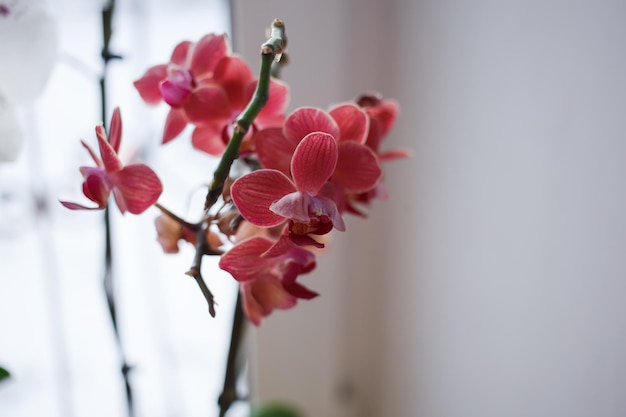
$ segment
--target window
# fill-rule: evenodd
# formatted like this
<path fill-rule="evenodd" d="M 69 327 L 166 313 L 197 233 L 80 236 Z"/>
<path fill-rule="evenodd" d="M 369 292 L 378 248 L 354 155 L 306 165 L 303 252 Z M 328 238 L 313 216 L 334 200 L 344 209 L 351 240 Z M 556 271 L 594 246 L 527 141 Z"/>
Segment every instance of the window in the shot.
<path fill-rule="evenodd" d="M 51 2 L 58 20 L 59 57 L 45 90 L 34 105 L 18 110 L 26 141 L 17 162 L 0 164 L 0 364 L 13 372 L 11 380 L 0 385 L 0 415 L 67 417 L 125 416 L 126 403 L 118 350 L 102 286 L 104 257 L 103 213 L 97 212 L 69 212 L 58 203 L 59 197 L 81 202 L 79 165 L 89 164 L 89 157 L 78 140 L 95 144 L 94 126 L 101 121 L 98 79 L 102 71 L 100 52 L 102 45 L 100 2 L 66 1 Z M 114 270 L 121 344 L 130 366 L 136 416 L 203 416 L 217 414 L 216 400 L 221 390 L 237 284 L 210 259 L 205 259 L 205 279 L 219 302 L 217 319 L 211 318 L 195 282 L 184 274 L 193 259 L 193 247 L 182 248 L 179 255 L 163 256 L 152 222 L 158 211 L 152 209 L 138 217 L 114 215 L 112 221 Z M 107 105 L 108 115 L 119 104 L 124 122 L 121 157 L 127 161 L 136 158 L 149 162 L 164 182 L 163 202 L 177 213 L 191 218 L 198 213 L 196 201 L 202 184 L 207 182 L 215 161 L 192 150 L 188 136 L 169 143 L 164 157 L 159 144 L 165 107 L 147 108 L 131 85 L 149 66 L 167 61 L 174 46 L 183 39 L 196 40 L 208 32 L 230 32 L 230 12 L 227 0 L 135 0 L 117 2 L 111 50 L 124 58 L 110 63 L 108 74 Z"/>

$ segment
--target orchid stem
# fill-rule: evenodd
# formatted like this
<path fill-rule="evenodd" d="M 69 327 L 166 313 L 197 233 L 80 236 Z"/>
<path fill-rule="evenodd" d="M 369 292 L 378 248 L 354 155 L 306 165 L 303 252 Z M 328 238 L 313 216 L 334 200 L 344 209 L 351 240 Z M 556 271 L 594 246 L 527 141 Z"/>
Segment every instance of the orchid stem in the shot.
<path fill-rule="evenodd" d="M 132 368 L 127 361 L 119 331 L 117 319 L 117 312 L 115 296 L 115 282 L 112 265 L 113 265 L 112 247 L 111 226 L 111 218 L 110 205 L 105 208 L 105 270 L 103 284 L 112 325 L 114 332 L 117 347 L 121 363 L 121 371 L 124 382 L 125 388 L 127 408 L 129 417 L 133 417 L 134 413 L 132 389 L 129 377 L 129 373 Z M 108 64 L 113 59 L 118 59 L 121 57 L 111 53 L 109 47 L 112 34 L 112 22 L 115 5 L 115 0 L 109 0 L 104 6 L 102 12 L 102 23 L 103 45 L 101 56 L 103 61 L 103 71 L 100 80 L 101 113 L 103 124 L 107 119 L 107 100 L 106 87 Z"/>
<path fill-rule="evenodd" d="M 241 357 L 239 359 L 246 322 L 242 306 L 241 293 L 238 293 L 233 319 L 231 338 L 228 354 L 226 369 L 222 393 L 218 399 L 218 404 L 220 408 L 219 417 L 224 417 L 227 411 L 234 402 L 242 399 L 237 392 L 236 386 L 237 380 L 242 370 Z"/>
<path fill-rule="evenodd" d="M 232 164 L 239 155 L 239 150 L 244 137 L 254 120 L 268 100 L 272 65 L 277 56 L 281 55 L 286 45 L 285 28 L 282 20 L 276 19 L 272 22 L 271 37 L 261 46 L 261 64 L 258 82 L 252 99 L 236 120 L 233 134 L 215 171 L 205 201 L 205 210 L 211 209 L 223 191 L 224 184 L 229 175 Z"/>

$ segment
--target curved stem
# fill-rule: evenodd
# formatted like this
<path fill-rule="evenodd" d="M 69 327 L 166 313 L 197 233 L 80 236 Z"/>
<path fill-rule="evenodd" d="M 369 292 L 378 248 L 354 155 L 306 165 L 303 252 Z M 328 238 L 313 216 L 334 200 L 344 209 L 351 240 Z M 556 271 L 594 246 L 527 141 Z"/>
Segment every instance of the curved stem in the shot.
<path fill-rule="evenodd" d="M 269 92 L 272 64 L 276 58 L 281 56 L 286 45 L 285 28 L 281 20 L 275 19 L 272 25 L 271 37 L 261 46 L 261 64 L 258 82 L 252 99 L 236 120 L 233 134 L 215 171 L 205 201 L 205 211 L 213 206 L 220 196 L 234 160 L 238 158 L 242 140 L 255 119 L 269 98 Z"/>

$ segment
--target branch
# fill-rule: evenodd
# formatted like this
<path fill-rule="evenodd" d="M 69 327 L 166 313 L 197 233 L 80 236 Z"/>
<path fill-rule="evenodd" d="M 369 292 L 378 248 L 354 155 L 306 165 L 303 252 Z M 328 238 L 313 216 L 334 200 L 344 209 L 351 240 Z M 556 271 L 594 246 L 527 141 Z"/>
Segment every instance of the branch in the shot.
<path fill-rule="evenodd" d="M 211 209 L 223 191 L 224 183 L 228 177 L 232 163 L 238 158 L 241 142 L 254 120 L 268 100 L 272 65 L 275 59 L 280 58 L 286 45 L 285 27 L 281 20 L 275 19 L 272 24 L 271 37 L 261 46 L 261 65 L 257 87 L 251 100 L 235 122 L 234 132 L 214 173 L 205 202 L 205 210 Z"/>

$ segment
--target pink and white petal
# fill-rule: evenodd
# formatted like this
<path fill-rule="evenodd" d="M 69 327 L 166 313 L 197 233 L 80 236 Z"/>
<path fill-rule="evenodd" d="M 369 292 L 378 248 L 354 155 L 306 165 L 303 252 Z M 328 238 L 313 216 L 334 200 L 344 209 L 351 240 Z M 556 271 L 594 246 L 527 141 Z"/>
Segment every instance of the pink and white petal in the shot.
<path fill-rule="evenodd" d="M 260 258 L 262 254 L 271 248 L 274 243 L 272 240 L 262 237 L 253 237 L 237 244 L 222 256 L 219 262 L 219 267 L 228 272 L 239 282 L 245 282 L 259 277 L 261 273 L 269 268 L 274 261 Z"/>
<path fill-rule="evenodd" d="M 228 97 L 224 89 L 220 85 L 211 84 L 209 85 L 204 85 L 191 93 L 186 100 L 183 107 L 186 115 L 190 122 L 197 125 L 210 124 L 218 122 L 226 123 L 230 118 L 232 114 L 232 108 Z"/>
<path fill-rule="evenodd" d="M 296 191 L 295 186 L 287 176 L 280 171 L 267 169 L 263 169 L 246 174 L 234 182 L 231 188 L 231 195 L 235 204 L 243 217 L 250 222 L 258 226 L 267 227 L 277 226 L 282 223 L 285 219 L 284 217 L 275 213 L 270 210 L 270 205 L 284 196 L 288 194 Z"/>
<path fill-rule="evenodd" d="M 164 129 L 162 140 L 162 144 L 167 143 L 177 137 L 184 130 L 188 123 L 187 118 L 183 109 L 176 109 L 172 108 L 168 113 L 165 124 Z"/>
<path fill-rule="evenodd" d="M 285 138 L 297 144 L 308 134 L 312 132 L 322 132 L 327 133 L 335 137 L 339 134 L 339 128 L 333 118 L 327 113 L 321 109 L 309 107 L 301 107 L 290 114 L 285 122 L 284 129 Z"/>
<path fill-rule="evenodd" d="M 340 213 L 334 200 L 325 196 L 319 196 L 314 199 L 316 204 L 321 204 L 321 211 L 325 214 L 330 218 L 333 225 L 337 230 L 341 231 L 345 231 L 346 229 L 344 221 Z M 323 230 L 324 232 L 327 230 Z"/>
<path fill-rule="evenodd" d="M 257 117 L 262 124 L 264 119 L 268 118 L 272 119 L 276 115 L 284 114 L 287 109 L 289 102 L 289 86 L 284 82 L 274 78 L 270 79 L 269 96 L 268 101 L 262 109 Z M 253 83 L 253 88 L 256 88 L 256 82 Z"/>
<path fill-rule="evenodd" d="M 133 214 L 140 214 L 151 206 L 157 201 L 163 190 L 162 184 L 155 172 L 148 166 L 142 163 L 129 165 L 111 175 L 114 185 L 114 189 L 120 193 L 129 212 Z"/>
<path fill-rule="evenodd" d="M 329 134 L 317 132 L 308 134 L 299 144 L 295 150 L 291 162 L 291 173 L 298 190 L 315 195 L 334 172 L 338 156 L 337 144 L 333 136 Z"/>
<path fill-rule="evenodd" d="M 276 169 L 282 172 L 287 176 L 291 176 L 290 169 L 291 159 L 296 147 L 296 144 L 286 139 L 283 134 L 281 128 L 276 127 L 264 129 L 256 133 L 253 139 L 260 164 L 265 168 Z"/>
<path fill-rule="evenodd" d="M 246 62 L 240 56 L 226 56 L 221 59 L 216 66 L 213 78 L 214 82 L 218 83 L 226 92 L 231 104 L 234 109 L 243 109 L 251 96 L 248 96 L 247 91 L 248 86 L 254 78 L 252 71 Z"/>
<path fill-rule="evenodd" d="M 365 143 L 369 127 L 369 119 L 367 115 L 362 109 L 355 105 L 350 103 L 344 103 L 336 106 L 329 111 L 329 113 L 338 124 L 340 132 L 338 137 L 338 141 L 354 141 L 360 143 Z"/>
<path fill-rule="evenodd" d="M 106 134 L 103 126 L 99 124 L 95 129 L 103 164 L 107 172 L 113 172 L 118 171 L 122 168 L 122 164 L 118 157 L 116 152 L 111 144 L 108 142 Z"/>
<path fill-rule="evenodd" d="M 192 135 L 192 144 L 194 148 L 213 156 L 220 156 L 224 151 L 226 147 L 226 144 L 223 139 L 222 132 L 222 125 L 205 125 L 194 128 Z"/>
<path fill-rule="evenodd" d="M 310 223 L 310 215 L 309 206 L 310 208 L 312 198 L 307 194 L 299 191 L 295 191 L 286 195 L 274 202 L 269 206 L 270 210 L 284 218 L 293 220 L 294 221 L 302 223 Z"/>
<path fill-rule="evenodd" d="M 188 68 L 189 63 L 188 62 L 188 58 L 190 58 L 188 53 L 193 42 L 187 41 L 183 41 L 178 44 L 175 48 L 170 58 L 170 62 L 183 67 Z"/>
<path fill-rule="evenodd" d="M 364 145 L 349 141 L 340 143 L 338 147 L 338 157 L 336 169 L 332 176 L 332 182 L 336 183 L 348 190 L 354 192 L 363 192 L 372 189 L 379 181 L 382 175 L 382 171 L 378 159 L 371 149 Z"/>
<path fill-rule="evenodd" d="M 109 142 L 116 153 L 118 153 L 121 142 L 122 130 L 122 123 L 120 111 L 119 107 L 116 107 L 113 112 L 110 125 L 108 138 Z"/>
<path fill-rule="evenodd" d="M 167 64 L 161 64 L 149 68 L 144 75 L 133 83 L 141 97 L 147 104 L 155 105 L 161 102 L 162 98 L 160 88 L 160 83 L 167 78 Z"/>
<path fill-rule="evenodd" d="M 230 47 L 225 34 L 220 35 L 212 34 L 208 34 L 201 38 L 193 47 L 190 65 L 190 69 L 195 78 L 201 78 L 213 72 L 220 59 L 231 53 Z"/>

